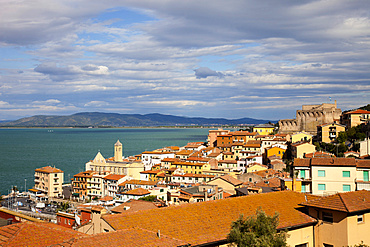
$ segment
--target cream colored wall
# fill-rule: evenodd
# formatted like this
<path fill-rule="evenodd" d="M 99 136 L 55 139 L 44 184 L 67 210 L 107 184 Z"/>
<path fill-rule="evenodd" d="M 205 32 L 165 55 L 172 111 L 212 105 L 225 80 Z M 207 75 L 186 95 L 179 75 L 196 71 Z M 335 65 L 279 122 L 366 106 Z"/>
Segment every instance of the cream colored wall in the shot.
<path fill-rule="evenodd" d="M 351 191 L 354 191 L 355 189 L 356 167 L 341 167 L 335 166 L 337 167 L 329 166 L 312 166 L 312 194 L 316 195 L 320 195 L 331 194 L 339 192 L 343 192 L 343 184 L 347 184 L 351 185 Z M 318 191 L 318 184 L 326 184 L 326 191 Z M 325 177 L 318 177 L 318 170 L 325 170 Z M 350 171 L 350 177 L 342 177 L 342 171 Z"/>
<path fill-rule="evenodd" d="M 330 143 L 332 142 L 330 138 L 329 137 L 330 131 L 330 127 L 334 127 L 331 125 L 326 125 L 328 126 L 323 126 L 322 129 L 322 139 L 321 141 L 326 143 Z M 338 125 L 334 125 L 335 128 L 336 126 L 336 136 L 338 136 L 338 133 L 344 131 L 345 131 L 345 127 L 340 126 Z"/>
<path fill-rule="evenodd" d="M 127 171 L 127 175 L 135 179 L 140 180 L 140 172 L 144 171 L 144 164 L 141 162 L 135 162 L 130 164 L 129 163 Z"/>
<path fill-rule="evenodd" d="M 288 246 L 295 246 L 301 244 L 308 243 L 308 246 L 311 247 L 313 246 L 313 241 L 314 237 L 313 232 L 313 226 L 309 226 L 289 231 L 288 232 L 287 242 Z"/>
<path fill-rule="evenodd" d="M 333 213 L 333 223 L 324 222 L 320 220 L 315 228 L 316 244 L 318 246 L 323 246 L 323 244 L 330 244 L 334 246 L 347 246 L 348 241 L 347 222 L 346 218 L 345 218 L 347 214 L 343 212 L 329 211 L 325 211 Z"/>
<path fill-rule="evenodd" d="M 357 215 L 351 216 L 347 218 L 347 223 L 348 241 L 348 245 L 350 246 L 354 246 L 355 244 L 359 244 L 362 241 L 367 244 L 369 244 L 370 242 L 370 213 L 367 213 L 363 215 L 364 219 L 363 218 L 363 223 L 357 223 Z"/>
<path fill-rule="evenodd" d="M 305 138 L 303 137 L 307 137 L 307 140 L 310 140 L 311 145 L 312 143 L 312 135 L 305 133 L 301 132 L 299 133 L 293 134 L 291 137 L 292 140 L 290 141 L 293 143 L 301 141 L 303 139 Z"/>
<path fill-rule="evenodd" d="M 235 187 L 231 184 L 227 182 L 222 179 L 215 179 L 217 180 L 213 180 L 206 183 L 212 185 L 217 185 L 219 187 L 223 188 L 224 191 L 229 193 L 231 194 L 235 194 Z"/>
<path fill-rule="evenodd" d="M 267 170 L 267 168 L 259 165 L 254 165 L 252 166 L 247 168 L 247 173 L 249 173 L 259 171 Z"/>
<path fill-rule="evenodd" d="M 300 145 L 296 147 L 297 152 L 296 153 L 296 158 L 304 158 L 304 154 L 312 153 L 316 151 L 316 147 L 314 145 L 307 143 Z"/>

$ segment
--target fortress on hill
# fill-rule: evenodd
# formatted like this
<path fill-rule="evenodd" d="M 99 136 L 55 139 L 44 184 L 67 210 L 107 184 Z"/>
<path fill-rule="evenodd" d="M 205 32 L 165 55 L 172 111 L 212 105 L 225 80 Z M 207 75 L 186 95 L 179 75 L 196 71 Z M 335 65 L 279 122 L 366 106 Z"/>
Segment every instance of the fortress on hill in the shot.
<path fill-rule="evenodd" d="M 311 134 L 316 135 L 318 125 L 339 121 L 342 111 L 337 108 L 337 103 L 336 100 L 334 104 L 330 103 L 324 103 L 320 105 L 302 105 L 302 110 L 296 110 L 296 119 L 284 119 L 279 121 L 279 133 L 284 134 L 292 134 L 297 132 L 301 132 L 303 131 Z"/>

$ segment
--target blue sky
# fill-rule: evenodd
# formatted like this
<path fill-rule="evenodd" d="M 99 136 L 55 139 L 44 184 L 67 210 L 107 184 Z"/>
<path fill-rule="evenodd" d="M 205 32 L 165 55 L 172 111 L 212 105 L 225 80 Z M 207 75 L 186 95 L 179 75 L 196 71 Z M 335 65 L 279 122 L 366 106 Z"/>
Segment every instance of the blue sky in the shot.
<path fill-rule="evenodd" d="M 0 120 L 10 120 L 35 115 L 63 115 L 91 111 L 137 114 L 158 113 L 194 117 L 220 117 L 232 119 L 246 117 L 275 120 L 295 117 L 295 112 L 303 104 L 319 104 L 336 100 L 342 110 L 353 109 L 370 103 L 370 0 L 333 0 L 299 1 L 272 0 L 260 1 L 239 0 L 223 1 L 214 0 L 192 1 L 145 1 L 45 0 L 25 1 L 2 0 L 0 14 Z"/>

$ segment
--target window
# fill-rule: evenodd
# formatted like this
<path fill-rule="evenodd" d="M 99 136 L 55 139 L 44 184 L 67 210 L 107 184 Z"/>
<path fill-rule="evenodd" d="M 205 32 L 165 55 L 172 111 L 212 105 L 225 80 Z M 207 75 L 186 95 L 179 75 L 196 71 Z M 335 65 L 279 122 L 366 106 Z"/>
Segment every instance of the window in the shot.
<path fill-rule="evenodd" d="M 321 191 L 325 191 L 326 189 L 326 184 L 318 184 L 318 190 Z"/>
<path fill-rule="evenodd" d="M 343 190 L 344 192 L 348 192 L 351 191 L 351 185 L 343 184 Z"/>
<path fill-rule="evenodd" d="M 322 220 L 326 222 L 333 223 L 333 214 L 331 213 L 326 212 L 322 212 Z"/>
<path fill-rule="evenodd" d="M 361 215 L 357 215 L 357 223 L 364 223 L 364 218 L 362 213 Z"/>
<path fill-rule="evenodd" d="M 305 178 L 305 170 L 300 170 L 300 178 Z"/>
<path fill-rule="evenodd" d="M 301 188 L 301 192 L 305 193 L 306 191 L 307 193 L 306 189 L 306 185 L 302 185 Z"/>
<path fill-rule="evenodd" d="M 295 247 L 308 247 L 308 243 L 304 243 L 304 244 L 295 245 Z"/>
<path fill-rule="evenodd" d="M 350 177 L 350 171 L 342 171 L 342 176 L 345 177 Z"/>
<path fill-rule="evenodd" d="M 318 177 L 325 177 L 325 170 L 318 170 Z"/>
<path fill-rule="evenodd" d="M 369 179 L 369 171 L 363 171 L 363 181 L 367 181 L 368 183 Z"/>

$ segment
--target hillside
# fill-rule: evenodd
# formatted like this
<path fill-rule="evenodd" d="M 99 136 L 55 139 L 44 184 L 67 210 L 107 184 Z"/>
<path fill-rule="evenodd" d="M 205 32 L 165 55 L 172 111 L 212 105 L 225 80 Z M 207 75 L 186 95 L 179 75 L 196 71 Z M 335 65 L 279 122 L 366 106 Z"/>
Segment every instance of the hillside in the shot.
<path fill-rule="evenodd" d="M 188 126 L 195 125 L 199 126 L 222 125 L 232 125 L 255 124 L 266 123 L 270 120 L 261 120 L 249 118 L 244 118 L 231 120 L 220 118 L 195 118 L 158 114 L 148 114 L 144 115 L 136 114 L 123 114 L 111 113 L 89 112 L 85 112 L 83 113 L 78 113 L 67 116 L 53 116 L 39 115 L 20 119 L 15 121 L 0 123 L 0 127 L 87 127 L 91 126 L 96 127 L 122 127 L 167 126 Z"/>

